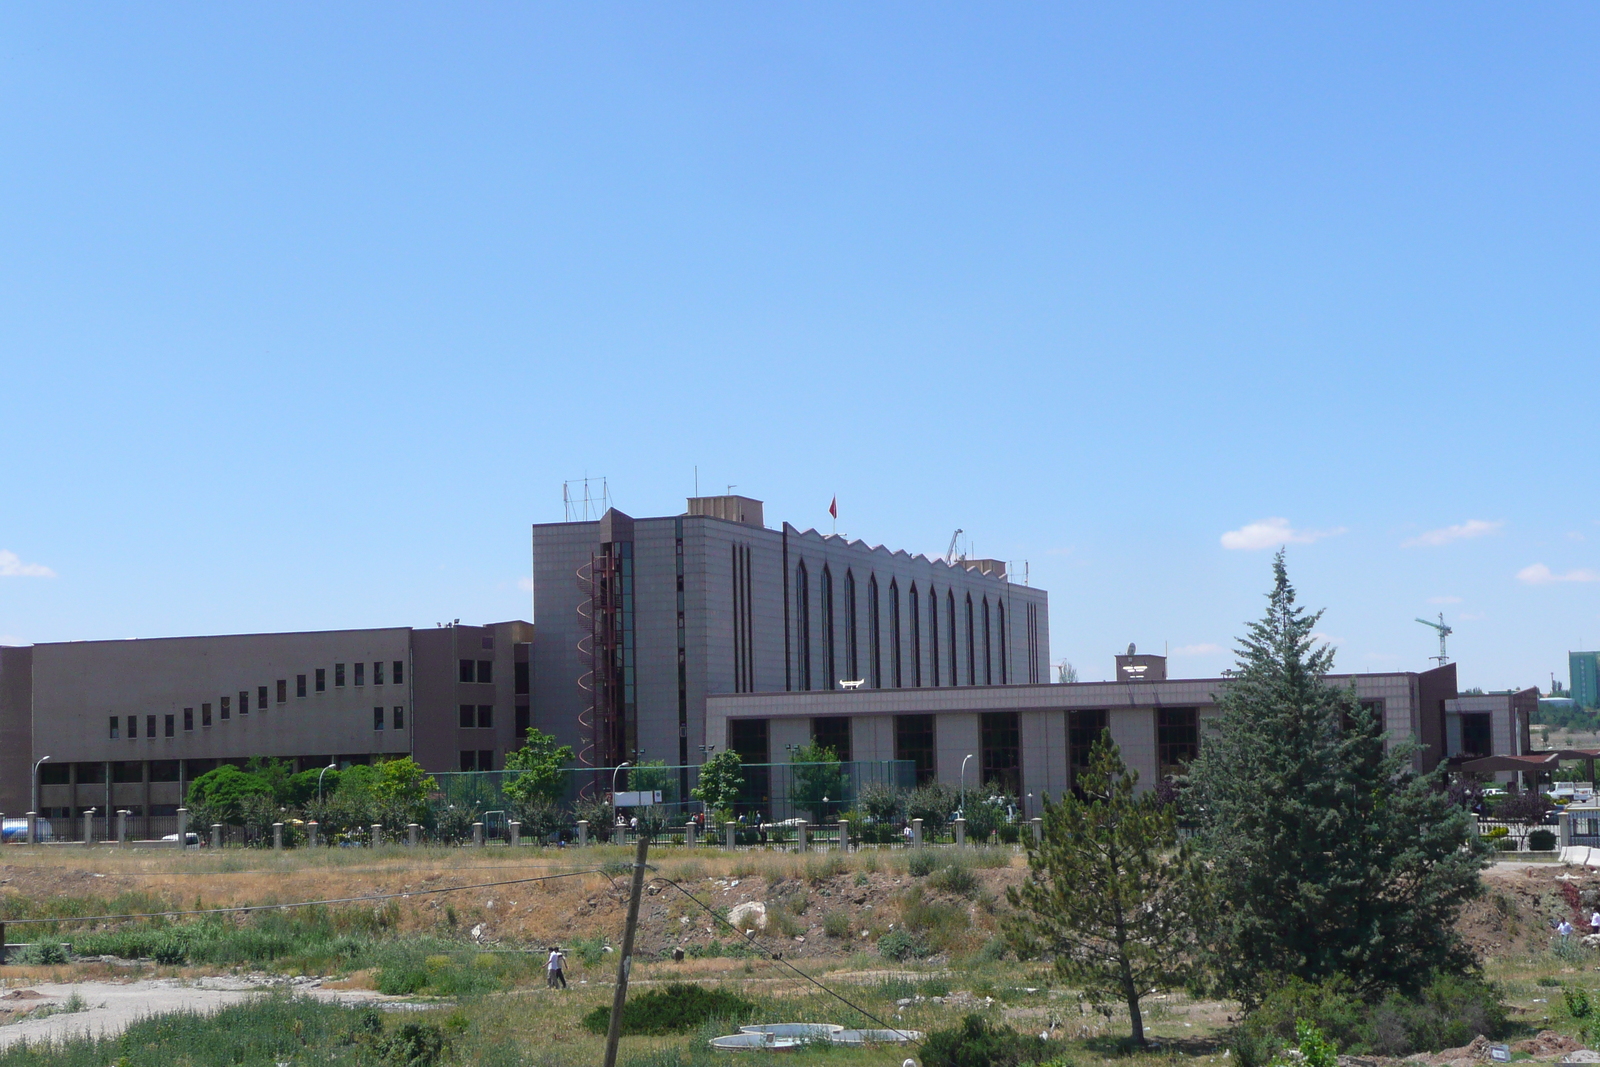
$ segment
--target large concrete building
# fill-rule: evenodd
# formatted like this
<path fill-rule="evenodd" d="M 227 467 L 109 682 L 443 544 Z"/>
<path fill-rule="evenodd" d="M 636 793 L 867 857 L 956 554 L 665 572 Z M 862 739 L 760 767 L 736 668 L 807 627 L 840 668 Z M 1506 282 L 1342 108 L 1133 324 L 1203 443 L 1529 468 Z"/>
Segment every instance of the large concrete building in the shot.
<path fill-rule="evenodd" d="M 1225 679 L 1168 679 L 1164 657 L 1135 655 L 1116 656 L 1116 681 L 1061 684 L 1011 684 L 977 688 L 906 689 L 718 694 L 707 699 L 707 737 L 738 750 L 747 763 L 788 762 L 790 752 L 814 738 L 826 739 L 843 758 L 860 761 L 905 760 L 914 762 L 918 779 L 972 787 L 996 781 L 1030 802 L 1030 814 L 1037 814 L 1037 797 L 1070 789 L 1077 769 L 1086 766 L 1090 745 L 1107 728 L 1145 788 L 1178 771 L 1198 752 Z M 1428 671 L 1330 676 L 1329 685 L 1354 686 L 1359 700 L 1377 710 L 1392 738 L 1420 741 L 1417 763 L 1422 770 L 1490 755 L 1520 755 L 1530 751 L 1529 716 L 1537 704 L 1537 690 L 1466 696 L 1458 693 L 1454 663 Z"/>
<path fill-rule="evenodd" d="M 612 508 L 598 520 L 535 525 L 532 530 L 535 612 L 539 636 L 532 652 L 536 725 L 577 749 L 581 764 L 602 767 L 640 758 L 682 766 L 702 762 L 707 749 L 728 744 L 720 728 L 707 734 L 706 702 L 715 695 L 766 692 L 827 695 L 858 684 L 863 691 L 944 691 L 1045 681 L 1049 655 L 1046 593 L 1010 581 L 1002 561 L 930 558 L 810 530 L 765 526 L 762 502 L 739 496 L 691 498 L 683 515 L 635 519 Z"/>
<path fill-rule="evenodd" d="M 433 771 L 496 769 L 531 721 L 529 663 L 532 624 L 511 622 L 483 626 L 403 627 L 336 631 L 39 644 L 0 650 L 0 812 L 20 815 L 30 804 L 32 766 L 41 756 L 39 803 L 44 814 L 60 817 L 92 808 L 158 816 L 175 812 L 187 782 L 223 762 L 242 763 L 254 755 L 290 759 L 300 769 L 408 754 Z"/>

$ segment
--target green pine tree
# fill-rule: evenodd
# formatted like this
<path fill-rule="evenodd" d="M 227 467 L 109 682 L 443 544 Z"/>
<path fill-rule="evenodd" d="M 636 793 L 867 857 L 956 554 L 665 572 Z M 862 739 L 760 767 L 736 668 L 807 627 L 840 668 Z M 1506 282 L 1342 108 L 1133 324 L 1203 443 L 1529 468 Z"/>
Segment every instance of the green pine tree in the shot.
<path fill-rule="evenodd" d="M 1007 937 L 1022 957 L 1041 953 L 1053 957 L 1058 974 L 1092 998 L 1119 1000 L 1128 1008 L 1134 1044 L 1145 1045 L 1141 999 L 1156 990 L 1184 983 L 1191 975 L 1194 925 L 1190 917 L 1189 893 L 1205 884 L 1185 874 L 1189 856 L 1176 850 L 1175 809 L 1151 790 L 1136 795 L 1137 773 L 1128 769 L 1107 730 L 1092 746 L 1088 767 L 1077 777 L 1077 794 L 1065 794 L 1057 804 L 1045 798 L 1041 844 L 1028 847 L 1029 877 L 1006 893 L 1015 913 L 1006 922 Z"/>
<path fill-rule="evenodd" d="M 1219 990 L 1252 1005 L 1287 976 L 1314 982 L 1342 975 L 1367 997 L 1391 990 L 1413 993 L 1435 972 L 1462 972 L 1475 962 L 1454 927 L 1458 910 L 1478 893 L 1487 850 L 1475 838 L 1465 810 L 1451 803 L 1443 788 L 1443 768 L 1425 776 L 1413 769 L 1418 746 L 1404 740 L 1387 747 L 1381 716 L 1360 704 L 1353 691 L 1328 684 L 1334 653 L 1311 636 L 1321 615 L 1298 607 L 1281 551 L 1274 561 L 1275 581 L 1265 618 L 1249 627 L 1197 758 L 1188 769 L 1185 805 L 1198 822 L 1198 846 L 1207 863 L 1207 882 L 1219 906 L 1200 926 L 1206 936 L 1203 956 Z"/>

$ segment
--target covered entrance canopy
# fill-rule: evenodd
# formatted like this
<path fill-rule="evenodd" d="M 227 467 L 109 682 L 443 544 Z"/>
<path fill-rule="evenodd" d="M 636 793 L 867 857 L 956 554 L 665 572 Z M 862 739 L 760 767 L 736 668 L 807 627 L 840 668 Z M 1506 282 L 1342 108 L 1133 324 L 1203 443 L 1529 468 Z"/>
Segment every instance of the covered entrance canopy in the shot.
<path fill-rule="evenodd" d="M 1562 761 L 1584 760 L 1585 764 L 1585 773 L 1587 781 L 1594 782 L 1595 759 L 1600 758 L 1600 750 L 1563 749 L 1529 753 L 1524 755 L 1494 755 L 1464 762 L 1455 767 L 1459 771 L 1471 773 L 1490 773 L 1506 771 L 1536 774 L 1555 771 Z"/>

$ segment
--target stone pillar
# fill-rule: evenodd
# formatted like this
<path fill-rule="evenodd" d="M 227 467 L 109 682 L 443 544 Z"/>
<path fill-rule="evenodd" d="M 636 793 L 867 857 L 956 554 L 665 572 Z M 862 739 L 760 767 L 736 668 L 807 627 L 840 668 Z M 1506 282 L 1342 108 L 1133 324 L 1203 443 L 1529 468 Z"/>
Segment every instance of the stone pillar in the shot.
<path fill-rule="evenodd" d="M 283 833 L 284 823 L 275 821 L 272 825 L 272 846 L 275 851 L 282 851 L 283 847 Z"/>
<path fill-rule="evenodd" d="M 691 818 L 686 825 L 685 830 L 685 847 L 696 847 L 697 825 Z"/>
<path fill-rule="evenodd" d="M 417 847 L 419 839 L 420 825 L 414 822 L 407 825 L 407 835 L 408 845 L 413 848 Z"/>
<path fill-rule="evenodd" d="M 520 846 L 521 822 L 513 820 L 508 823 L 509 833 L 509 843 L 512 848 Z"/>
<path fill-rule="evenodd" d="M 94 821 L 94 814 L 97 809 L 90 807 L 82 817 L 83 821 L 83 843 L 86 845 L 93 845 Z"/>
<path fill-rule="evenodd" d="M 370 836 L 370 846 L 375 849 L 381 847 L 383 843 L 383 828 L 381 824 L 372 824 L 369 826 Z"/>
<path fill-rule="evenodd" d="M 1571 843 L 1571 822 L 1570 813 L 1562 809 L 1558 814 L 1558 846 L 1563 849 L 1569 847 Z M 1476 817 L 1473 818 L 1474 835 L 1476 836 Z"/>
<path fill-rule="evenodd" d="M 954 834 L 954 838 L 956 846 L 964 846 L 966 843 L 966 821 L 964 817 L 959 817 L 953 820 Z"/>
<path fill-rule="evenodd" d="M 804 853 L 808 850 L 808 824 L 804 821 L 800 821 L 796 823 L 796 831 L 797 851 Z"/>
<path fill-rule="evenodd" d="M 838 823 L 839 843 L 841 851 L 845 852 L 849 852 L 849 837 L 850 829 L 848 820 L 841 819 Z"/>
<path fill-rule="evenodd" d="M 912 832 L 912 847 L 917 848 L 923 847 L 923 820 L 919 818 L 911 820 Z"/>
<path fill-rule="evenodd" d="M 474 822 L 472 826 L 473 847 L 482 847 L 484 843 L 483 822 Z"/>
<path fill-rule="evenodd" d="M 1034 843 L 1037 846 L 1042 844 L 1042 817 L 1034 817 L 1030 821 Z"/>
<path fill-rule="evenodd" d="M 308 847 L 316 847 L 320 844 L 319 839 L 320 824 L 315 820 L 311 820 L 306 823 Z"/>
<path fill-rule="evenodd" d="M 177 835 L 176 846 L 181 850 L 187 848 L 188 809 L 180 806 L 177 810 Z"/>
<path fill-rule="evenodd" d="M 37 824 L 38 818 L 37 813 L 33 811 L 26 812 L 27 825 L 26 836 L 26 843 L 31 845 L 37 843 Z"/>
<path fill-rule="evenodd" d="M 222 846 L 222 839 L 224 827 L 222 823 L 214 823 L 211 827 L 211 848 L 220 850 Z"/>
<path fill-rule="evenodd" d="M 119 845 L 126 845 L 127 841 L 127 819 L 129 812 L 126 808 L 116 812 L 116 840 Z"/>
<path fill-rule="evenodd" d="M 736 846 L 736 842 L 737 822 L 733 821 L 729 821 L 725 823 L 725 832 L 726 848 L 732 851 Z"/>
<path fill-rule="evenodd" d="M 590 826 L 588 820 L 580 820 L 576 823 L 578 838 L 578 847 L 588 846 L 588 833 Z"/>

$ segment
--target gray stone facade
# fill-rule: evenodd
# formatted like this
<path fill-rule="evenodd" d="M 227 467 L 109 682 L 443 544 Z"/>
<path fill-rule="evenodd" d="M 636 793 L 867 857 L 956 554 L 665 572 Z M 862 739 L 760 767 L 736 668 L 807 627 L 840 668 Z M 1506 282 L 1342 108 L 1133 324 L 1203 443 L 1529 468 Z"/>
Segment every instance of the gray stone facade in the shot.
<path fill-rule="evenodd" d="M 619 760 L 664 760 L 668 765 L 700 763 L 707 747 L 727 744 L 720 732 L 707 733 L 706 701 L 714 695 L 750 692 L 826 692 L 859 680 L 862 690 L 957 688 L 1045 680 L 1049 663 L 1047 593 L 1007 581 L 1003 565 L 992 560 L 949 562 L 792 527 L 765 528 L 760 502 L 741 497 L 692 498 L 686 515 L 635 519 L 614 510 L 598 521 L 543 524 L 532 527 L 535 620 L 540 634 L 533 653 L 535 725 L 578 750 L 583 764 L 606 767 Z M 627 615 L 627 632 L 599 651 L 601 671 L 616 677 L 595 679 L 596 605 L 605 601 L 597 566 L 617 582 L 616 619 Z M 606 548 L 625 538 L 630 546 L 627 578 Z M 604 721 L 606 699 L 622 722 L 608 745 Z M 929 620 L 930 596 L 937 598 L 937 620 Z"/>

